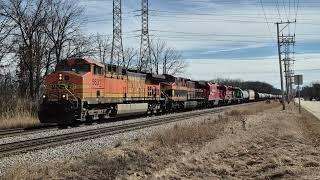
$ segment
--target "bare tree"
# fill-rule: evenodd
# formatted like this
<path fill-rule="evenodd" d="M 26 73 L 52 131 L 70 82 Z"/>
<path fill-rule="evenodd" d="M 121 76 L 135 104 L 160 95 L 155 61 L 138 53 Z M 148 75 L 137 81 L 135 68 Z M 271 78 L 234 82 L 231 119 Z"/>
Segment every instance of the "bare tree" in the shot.
<path fill-rule="evenodd" d="M 183 72 L 187 66 L 186 62 L 178 51 L 173 48 L 168 47 L 167 43 L 158 39 L 159 40 L 152 41 L 151 45 L 151 49 L 153 69 L 155 69 L 155 74 L 159 74 L 162 67 L 162 71 L 161 73 L 165 74 L 169 74 L 173 75 L 178 74 Z"/>
<path fill-rule="evenodd" d="M 98 34 L 94 37 L 94 41 L 96 52 L 96 56 L 99 60 L 99 61 L 103 63 L 107 63 L 107 60 L 110 56 L 111 47 L 111 43 L 110 36 L 99 34 Z"/>
<path fill-rule="evenodd" d="M 45 0 L 8 0 L 6 1 L 1 1 L 0 9 L 1 15 L 5 17 L 10 19 L 16 27 L 15 38 L 19 39 L 20 45 L 18 48 L 18 54 L 20 58 L 20 71 L 22 76 L 27 76 L 28 78 L 29 94 L 31 98 L 35 98 L 34 78 L 36 71 L 37 66 L 39 66 L 39 62 L 35 52 L 35 44 L 37 32 L 43 31 L 47 16 L 47 11 L 46 7 Z"/>
<path fill-rule="evenodd" d="M 174 75 L 178 74 L 183 73 L 183 72 L 187 66 L 187 64 L 180 53 L 176 50 L 172 48 L 166 48 L 163 58 L 163 74 L 169 74 Z"/>
<path fill-rule="evenodd" d="M 137 49 L 128 47 L 124 49 L 124 62 L 121 63 L 121 67 L 122 66 L 129 69 L 133 69 L 137 68 L 138 49 L 137 51 Z"/>
<path fill-rule="evenodd" d="M 72 51 L 68 51 L 78 54 L 84 54 L 83 45 L 87 40 L 79 40 L 78 32 L 81 26 L 84 21 L 82 17 L 82 8 L 78 5 L 76 1 L 64 0 L 0 0 L 0 41 L 1 39 L 1 30 L 3 26 L 1 26 L 1 17 L 6 19 L 6 24 L 14 28 L 8 30 L 13 34 L 11 39 L 16 41 L 14 49 L 15 56 L 17 59 L 17 73 L 20 90 L 20 94 L 25 95 L 27 91 L 29 95 L 33 100 L 38 93 L 40 85 L 43 79 L 43 75 L 47 75 L 55 64 L 68 55 L 67 53 L 63 53 L 68 46 L 68 45 L 72 44 Z M 0 56 L 2 55 L 0 45 Z M 4 48 L 8 50 L 8 47 Z"/>
<path fill-rule="evenodd" d="M 50 15 L 47 20 L 48 22 L 47 26 L 45 26 L 45 30 L 53 45 L 52 51 L 54 51 L 56 63 L 60 62 L 61 58 L 64 58 L 62 52 L 64 47 L 68 42 L 75 38 L 78 33 L 81 26 L 84 22 L 83 15 L 83 8 L 78 5 L 77 1 L 73 0 L 46 0 L 48 8 Z"/>
<path fill-rule="evenodd" d="M 0 67 L 2 61 L 8 53 L 10 53 L 12 49 L 12 45 L 9 41 L 9 37 L 11 33 L 11 32 L 14 28 L 11 24 L 11 22 L 9 18 L 1 15 L 0 13 Z"/>
<path fill-rule="evenodd" d="M 156 75 L 157 73 L 158 75 L 160 71 L 159 70 L 160 66 L 162 63 L 164 52 L 165 52 L 166 44 L 165 42 L 158 39 L 156 40 L 151 42 L 151 52 L 152 64 L 154 67 Z"/>
<path fill-rule="evenodd" d="M 93 36 L 87 36 L 80 34 L 78 34 L 75 38 L 67 42 L 69 43 L 64 47 L 63 51 L 64 50 L 65 57 L 81 57 L 79 58 L 87 57 L 91 57 L 95 55 L 96 50 L 94 46 L 93 47 L 94 42 L 93 44 L 94 39 Z"/>

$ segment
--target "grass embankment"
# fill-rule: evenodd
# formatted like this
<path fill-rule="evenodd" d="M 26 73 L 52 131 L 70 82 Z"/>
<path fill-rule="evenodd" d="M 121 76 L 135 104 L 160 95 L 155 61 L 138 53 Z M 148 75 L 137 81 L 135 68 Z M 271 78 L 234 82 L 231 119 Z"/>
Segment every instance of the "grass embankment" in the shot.
<path fill-rule="evenodd" d="M 36 126 L 39 122 L 36 113 L 36 109 L 32 103 L 28 100 L 24 99 L 12 98 L 6 98 L 2 97 L 0 101 L 0 129 L 22 128 Z"/>
<path fill-rule="evenodd" d="M 6 177 L 10 179 L 121 179 L 153 179 L 157 178 L 170 179 L 272 179 L 276 178 L 307 179 L 312 179 L 320 176 L 320 155 L 319 150 L 320 122 L 306 112 L 299 116 L 295 107 L 291 106 L 285 111 L 281 111 L 280 103 L 262 104 L 256 106 L 252 105 L 240 108 L 217 115 L 198 118 L 191 123 L 179 123 L 172 128 L 159 131 L 149 137 L 127 144 L 118 144 L 113 148 L 94 153 L 87 157 L 32 166 L 25 168 L 18 167 L 9 172 Z"/>

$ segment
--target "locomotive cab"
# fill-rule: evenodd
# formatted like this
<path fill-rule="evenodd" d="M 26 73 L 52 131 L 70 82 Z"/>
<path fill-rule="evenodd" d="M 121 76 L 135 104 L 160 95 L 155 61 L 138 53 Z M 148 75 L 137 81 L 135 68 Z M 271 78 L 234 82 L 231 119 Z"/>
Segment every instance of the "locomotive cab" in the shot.
<path fill-rule="evenodd" d="M 87 91 L 93 87 L 92 79 L 100 79 L 93 76 L 103 78 L 103 65 L 100 64 L 93 61 L 81 59 L 82 58 L 71 58 L 69 59 L 63 60 L 59 63 L 57 65 L 54 72 L 47 76 L 45 80 L 45 87 L 43 97 L 38 114 L 41 123 L 50 123 L 69 124 L 73 123 L 77 119 L 83 118 L 81 112 L 85 103 L 81 100 L 86 96 L 92 92 Z"/>

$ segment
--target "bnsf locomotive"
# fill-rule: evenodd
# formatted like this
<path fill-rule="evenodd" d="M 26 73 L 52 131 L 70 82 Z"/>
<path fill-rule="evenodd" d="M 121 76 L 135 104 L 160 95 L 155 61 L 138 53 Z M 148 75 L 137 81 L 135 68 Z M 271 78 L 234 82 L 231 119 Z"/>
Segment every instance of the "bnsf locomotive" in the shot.
<path fill-rule="evenodd" d="M 136 114 L 155 114 L 165 112 L 205 107 L 209 107 L 267 99 L 278 98 L 278 96 L 258 93 L 251 90 L 243 91 L 239 88 L 210 83 L 203 81 L 193 81 L 189 79 L 175 77 L 170 75 L 156 75 L 148 73 L 143 73 L 123 68 L 119 66 L 102 64 L 91 60 L 79 58 L 70 58 L 60 62 L 53 73 L 46 77 L 44 93 L 43 98 L 38 115 L 41 123 L 73 124 L 76 121 L 91 121 L 110 117 L 125 116 Z"/>

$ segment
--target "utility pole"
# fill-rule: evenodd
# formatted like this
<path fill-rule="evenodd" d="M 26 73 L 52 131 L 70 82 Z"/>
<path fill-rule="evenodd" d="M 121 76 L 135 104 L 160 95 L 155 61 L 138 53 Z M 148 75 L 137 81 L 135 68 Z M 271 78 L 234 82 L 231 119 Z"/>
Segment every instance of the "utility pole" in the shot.
<path fill-rule="evenodd" d="M 293 84 L 292 79 L 294 75 L 293 68 L 294 59 L 289 56 L 295 52 L 291 52 L 292 47 L 291 49 L 290 47 L 295 45 L 295 35 L 290 35 L 290 33 L 287 35 L 283 35 L 283 31 L 292 23 L 294 23 L 297 21 L 288 21 L 286 22 L 278 22 L 276 23 L 277 27 L 277 31 L 278 51 L 279 60 L 280 74 L 281 87 L 282 95 L 282 100 L 283 110 L 285 110 L 285 97 L 284 90 L 282 62 L 283 62 L 284 66 L 285 79 L 286 89 L 286 99 L 288 103 L 291 101 L 292 97 L 293 90 L 292 86 Z M 285 54 L 284 58 L 282 58 L 282 54 Z"/>
<path fill-rule="evenodd" d="M 294 81 L 295 85 L 298 85 L 298 91 L 299 105 L 299 113 L 301 113 L 301 96 L 300 92 L 301 93 L 300 89 L 300 85 L 303 85 L 303 75 L 295 75 L 294 77 Z"/>
<path fill-rule="evenodd" d="M 114 64 L 119 65 L 124 62 L 123 44 L 122 41 L 122 5 L 121 0 L 113 0 L 113 38 L 111 54 L 111 62 L 112 66 Z"/>
<path fill-rule="evenodd" d="M 152 71 L 151 52 L 150 44 L 149 31 L 149 5 L 148 0 L 141 0 L 141 18 L 142 22 L 141 33 L 140 55 L 139 68 L 140 71 L 143 71 L 152 73 L 153 69 Z"/>
<path fill-rule="evenodd" d="M 279 36 L 280 32 L 279 27 L 279 23 L 276 23 L 277 27 L 277 33 L 278 49 L 279 60 L 280 74 L 281 89 L 282 95 L 282 100 L 283 110 L 285 110 L 284 94 L 283 81 L 282 66 L 281 50 L 280 40 Z"/>

